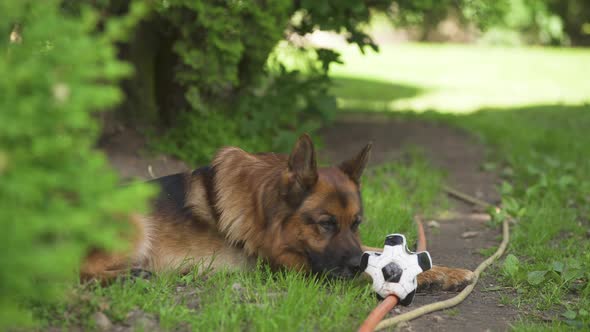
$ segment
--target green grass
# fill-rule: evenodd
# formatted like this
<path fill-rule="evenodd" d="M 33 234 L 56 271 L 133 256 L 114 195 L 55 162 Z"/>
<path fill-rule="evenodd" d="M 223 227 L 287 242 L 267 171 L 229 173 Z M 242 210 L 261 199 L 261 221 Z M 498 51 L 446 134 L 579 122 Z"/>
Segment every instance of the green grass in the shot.
<path fill-rule="evenodd" d="M 406 234 L 410 243 L 415 243 L 416 229 L 412 218 L 416 213 L 427 214 L 433 214 L 439 209 L 446 208 L 446 201 L 439 195 L 443 177 L 441 173 L 432 169 L 418 151 L 410 151 L 410 157 L 413 161 L 410 166 L 403 166 L 399 164 L 389 164 L 369 170 L 364 179 L 362 192 L 363 196 L 363 203 L 367 221 L 361 228 L 361 237 L 366 245 L 381 247 L 385 233 L 397 232 Z"/>
<path fill-rule="evenodd" d="M 498 263 L 494 273 L 505 286 L 514 287 L 517 297 L 504 298 L 523 313 L 513 329 L 521 331 L 590 328 L 590 199 L 590 49 L 497 48 L 450 45 L 426 45 L 404 44 L 383 47 L 381 54 L 362 57 L 353 49 L 343 49 L 345 65 L 335 68 L 334 77 L 339 104 L 346 110 L 363 111 L 436 111 L 413 117 L 442 122 L 463 128 L 479 137 L 489 149 L 489 159 L 483 167 L 500 173 L 505 181 L 501 189 L 504 207 L 511 213 L 518 216 L 519 223 L 513 227 L 509 253 L 513 256 Z M 550 322 L 541 321 L 538 317 L 550 317 Z"/>
<path fill-rule="evenodd" d="M 165 330 L 188 328 L 197 331 L 349 331 L 357 329 L 370 310 L 376 305 L 377 301 L 368 281 L 363 279 L 342 281 L 310 277 L 296 272 L 271 272 L 265 264 L 259 264 L 254 271 L 235 273 L 225 272 L 211 273 L 197 269 L 191 274 L 182 277 L 174 274 L 159 275 L 152 279 L 133 282 L 119 282 L 107 287 L 93 285 L 76 287 L 64 302 L 51 307 L 39 305 L 36 309 L 37 315 L 43 322 L 43 327 L 51 326 L 67 329 L 91 329 L 95 328 L 92 316 L 98 311 L 104 312 L 114 324 L 127 324 L 129 312 L 140 310 Z M 390 164 L 368 170 L 363 179 L 363 194 L 366 220 L 361 227 L 362 238 L 370 245 L 381 246 L 385 235 L 394 232 L 407 233 L 410 243 L 415 242 L 415 229 L 411 216 L 418 212 L 434 212 L 435 207 L 444 204 L 439 195 L 442 178 L 441 173 L 430 167 L 417 151 L 410 151 L 412 164 Z"/>

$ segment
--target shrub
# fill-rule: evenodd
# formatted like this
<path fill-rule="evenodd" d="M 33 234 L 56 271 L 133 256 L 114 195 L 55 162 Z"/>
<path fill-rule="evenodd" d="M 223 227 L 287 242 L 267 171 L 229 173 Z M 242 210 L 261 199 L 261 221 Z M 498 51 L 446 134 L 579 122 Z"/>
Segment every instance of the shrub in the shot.
<path fill-rule="evenodd" d="M 157 124 L 168 124 L 167 132 L 153 140 L 152 145 L 155 149 L 175 155 L 195 163 L 205 163 L 214 151 L 222 145 L 236 144 L 253 151 L 269 150 L 284 151 L 290 147 L 299 133 L 316 129 L 329 118 L 336 108 L 335 98 L 328 95 L 329 80 L 327 74 L 330 64 L 339 60 L 337 54 L 329 50 L 302 49 L 298 54 L 310 64 L 305 73 L 296 68 L 287 69 L 273 51 L 286 34 L 304 34 L 316 28 L 325 28 L 350 32 L 349 40 L 362 46 L 371 45 L 372 41 L 360 29 L 359 24 L 368 20 L 370 7 L 362 3 L 329 1 L 321 3 L 306 1 L 296 3 L 287 0 L 264 2 L 251 0 L 238 2 L 201 0 L 197 1 L 174 0 L 160 3 L 155 9 L 149 22 L 140 27 L 135 37 L 124 49 L 132 50 L 127 55 L 142 73 L 144 84 L 132 83 L 126 89 L 132 96 L 151 96 L 158 90 L 154 97 L 140 98 L 125 105 L 124 113 L 137 115 L 131 119 L 156 119 Z M 146 44 L 144 37 L 150 31 L 155 33 L 154 41 Z M 142 110 L 157 110 L 157 116 L 146 116 Z M 164 77 L 158 73 L 174 73 L 173 77 Z M 146 100 L 153 100 L 153 105 L 146 105 Z M 388 1 L 376 1 L 382 6 Z"/>
<path fill-rule="evenodd" d="M 77 266 L 90 247 L 116 248 L 116 237 L 124 230 L 124 220 L 129 211 L 140 209 L 151 190 L 141 185 L 116 190 L 118 178 L 106 166 L 104 155 L 92 150 L 99 130 L 90 113 L 114 106 L 123 97 L 114 82 L 130 71 L 130 67 L 116 59 L 115 40 L 124 36 L 126 28 L 133 26 L 144 10 L 144 6 L 132 6 L 127 16 L 105 22 L 105 33 L 97 34 L 95 28 L 99 18 L 97 12 L 85 7 L 76 16 L 64 13 L 58 0 L 38 1 L 4 1 L 0 3 L 0 100 L 0 235 L 0 328 L 31 323 L 31 313 L 24 305 L 51 301 L 63 294 L 64 287 L 77 279 Z M 23 41 L 8 42 L 11 31 Z M 12 31 L 20 25 L 23 31 Z"/>
<path fill-rule="evenodd" d="M 519 34 L 523 42 L 531 44 L 558 45 L 590 45 L 590 33 L 587 27 L 590 23 L 590 2 L 583 0 L 508 0 L 505 5 L 501 22 L 496 22 L 492 36 L 484 36 L 491 41 L 513 41 L 515 32 Z"/>
<path fill-rule="evenodd" d="M 176 125 L 151 142 L 152 148 L 178 157 L 195 165 L 202 165 L 207 163 L 220 146 L 239 146 L 249 152 L 278 151 L 287 151 L 302 132 L 312 132 L 318 129 L 320 125 L 329 119 L 336 107 L 336 99 L 328 94 L 329 81 L 326 75 L 307 77 L 296 71 L 289 72 L 281 66 L 278 75 L 268 79 L 267 84 L 254 93 L 248 92 L 242 94 L 237 105 L 218 105 L 215 109 L 204 112 L 182 112 L 176 120 Z M 227 111 L 223 107 L 235 109 Z"/>
<path fill-rule="evenodd" d="M 553 44 L 557 45 L 566 43 L 566 36 L 563 30 L 563 26 L 562 19 L 557 15 L 551 11 L 546 0 L 510 0 L 502 22 L 494 31 L 496 37 L 484 36 L 488 39 L 502 40 L 497 37 L 502 36 L 504 40 L 512 40 L 514 33 L 518 33 L 522 42 L 533 44 Z"/>

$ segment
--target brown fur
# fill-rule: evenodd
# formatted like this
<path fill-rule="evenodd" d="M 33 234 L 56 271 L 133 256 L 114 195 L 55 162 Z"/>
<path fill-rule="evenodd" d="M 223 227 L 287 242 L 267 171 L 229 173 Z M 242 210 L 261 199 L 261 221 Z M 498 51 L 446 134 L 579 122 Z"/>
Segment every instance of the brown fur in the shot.
<path fill-rule="evenodd" d="M 243 269 L 250 267 L 257 258 L 262 258 L 272 266 L 329 274 L 340 277 L 351 277 L 357 273 L 362 251 L 357 227 L 362 219 L 362 207 L 360 195 L 360 178 L 369 157 L 371 145 L 367 145 L 358 155 L 335 167 L 317 168 L 315 151 L 309 136 L 304 135 L 297 142 L 289 156 L 271 153 L 251 154 L 234 147 L 223 148 L 216 154 L 210 167 L 157 179 L 163 191 L 155 202 L 153 211 L 149 216 L 133 217 L 131 221 L 135 230 L 130 253 L 109 254 L 96 250 L 89 254 L 81 269 L 81 278 L 108 281 L 133 268 L 155 272 L 178 270 L 181 274 L 199 263 L 218 269 L 223 268 Z M 420 288 L 453 290 L 465 287 L 472 279 L 471 271 L 434 266 L 431 271 L 421 274 L 418 280 Z"/>

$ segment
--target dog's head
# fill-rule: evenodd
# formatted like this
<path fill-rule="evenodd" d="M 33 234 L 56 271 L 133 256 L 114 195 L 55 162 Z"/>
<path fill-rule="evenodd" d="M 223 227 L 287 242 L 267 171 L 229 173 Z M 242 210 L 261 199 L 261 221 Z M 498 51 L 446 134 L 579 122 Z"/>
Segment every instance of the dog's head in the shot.
<path fill-rule="evenodd" d="M 283 176 L 283 195 L 294 211 L 284 223 L 290 238 L 291 249 L 298 251 L 298 255 L 303 261 L 303 265 L 315 273 L 326 273 L 331 276 L 343 278 L 353 277 L 359 272 L 360 260 L 362 253 L 358 229 L 363 217 L 360 187 L 360 178 L 370 156 L 371 144 L 367 145 L 354 157 L 336 166 L 323 168 L 317 168 L 316 155 L 312 141 L 308 135 L 303 135 L 296 143 L 288 159 L 288 169 Z"/>

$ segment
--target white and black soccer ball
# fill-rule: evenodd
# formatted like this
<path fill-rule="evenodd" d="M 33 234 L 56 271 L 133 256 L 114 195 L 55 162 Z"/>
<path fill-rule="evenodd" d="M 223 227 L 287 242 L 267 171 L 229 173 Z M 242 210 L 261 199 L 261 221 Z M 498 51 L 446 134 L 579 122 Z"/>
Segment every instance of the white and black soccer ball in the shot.
<path fill-rule="evenodd" d="M 405 236 L 400 234 L 391 234 L 386 237 L 383 252 L 366 251 L 363 255 L 361 261 L 361 268 L 373 278 L 373 288 L 377 294 L 382 299 L 390 295 L 394 295 L 398 297 L 402 305 L 406 306 L 410 304 L 414 297 L 417 286 L 417 275 L 424 271 L 429 270 L 432 266 L 432 261 L 429 253 L 425 251 L 417 253 L 411 252 L 407 247 Z"/>

